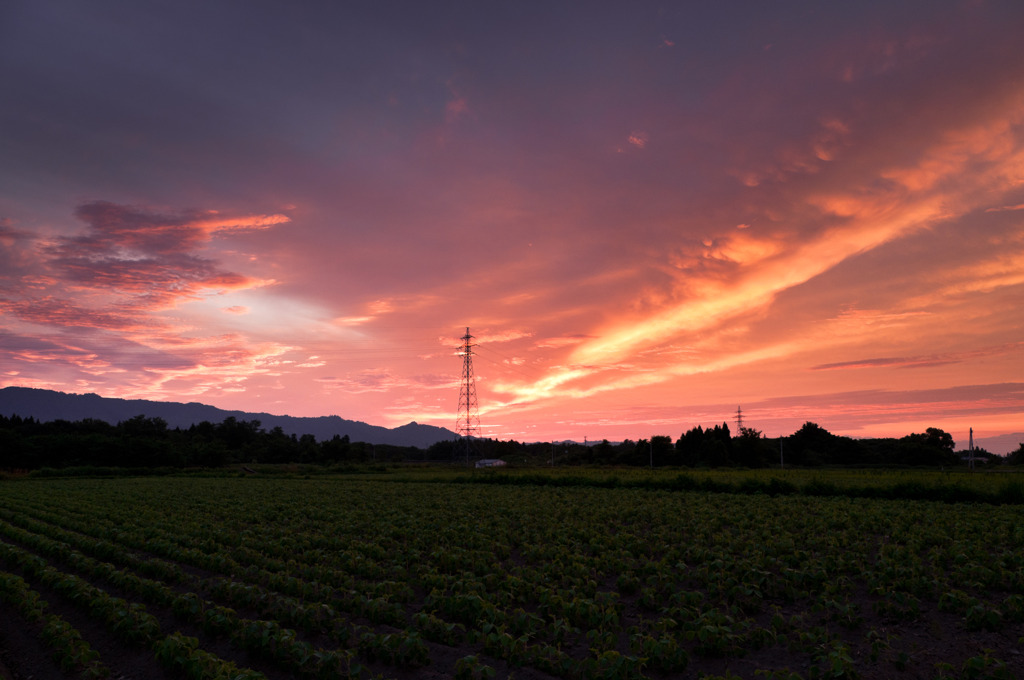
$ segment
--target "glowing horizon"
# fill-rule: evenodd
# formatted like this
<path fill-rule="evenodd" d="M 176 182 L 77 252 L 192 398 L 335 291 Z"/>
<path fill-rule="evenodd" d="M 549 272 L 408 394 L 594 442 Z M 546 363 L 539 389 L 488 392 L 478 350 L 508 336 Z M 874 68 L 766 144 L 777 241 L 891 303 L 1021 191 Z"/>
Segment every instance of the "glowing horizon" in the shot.
<path fill-rule="evenodd" d="M 304 416 L 335 415 L 391 427 L 414 421 L 453 429 L 458 405 L 459 339 L 468 325 L 479 344 L 475 365 L 483 433 L 522 441 L 644 438 L 732 421 L 739 405 L 746 423 L 770 436 L 790 434 L 807 421 L 849 436 L 898 436 L 940 426 L 965 447 L 970 426 L 978 438 L 1024 432 L 1024 63 L 1017 57 L 1024 7 L 939 1 L 921 13 L 883 3 L 846 7 L 799 3 L 741 3 L 742 12 L 602 3 L 581 11 L 540 4 L 468 9 L 405 3 L 396 14 L 374 7 L 247 8 L 243 32 L 236 11 L 187 2 L 168 7 L 58 2 L 47 8 L 26 4 L 10 15 L 0 65 L 10 91 L 0 104 L 5 139 L 0 161 L 0 387 L 13 385 L 119 397 L 208 403 L 223 408 Z"/>

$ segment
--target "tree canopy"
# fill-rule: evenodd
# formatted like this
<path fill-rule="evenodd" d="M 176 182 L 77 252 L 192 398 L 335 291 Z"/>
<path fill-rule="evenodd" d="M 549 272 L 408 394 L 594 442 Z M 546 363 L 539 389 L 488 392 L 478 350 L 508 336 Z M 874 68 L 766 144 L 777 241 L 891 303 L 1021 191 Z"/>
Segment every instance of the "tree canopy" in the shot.
<path fill-rule="evenodd" d="M 30 470 L 46 467 L 102 466 L 136 468 L 218 467 L 230 464 L 268 463 L 339 464 L 397 461 L 434 462 L 464 462 L 468 453 L 464 441 L 441 441 L 427 449 L 353 442 L 346 436 L 319 441 L 312 435 L 287 435 L 277 426 L 266 432 L 259 420 L 240 420 L 230 417 L 219 423 L 202 422 L 186 428 L 170 428 L 163 419 L 136 416 L 114 425 L 98 420 L 40 422 L 30 418 L 0 416 L 0 469 Z M 743 467 L 839 465 L 914 466 L 951 466 L 963 463 L 950 434 L 934 427 L 896 439 L 856 439 L 835 435 L 810 420 L 790 436 L 770 439 L 754 428 L 744 427 L 734 436 L 726 422 L 709 428 L 698 425 L 682 433 L 674 442 L 670 436 L 657 435 L 634 442 L 581 444 L 573 442 L 527 444 L 514 441 L 473 439 L 469 452 L 471 459 L 501 458 L 517 464 L 542 465 L 613 465 L 670 467 Z M 1008 458 L 1009 463 L 1024 464 L 1024 444 Z M 1004 460 L 986 453 L 975 457 L 991 462 Z"/>

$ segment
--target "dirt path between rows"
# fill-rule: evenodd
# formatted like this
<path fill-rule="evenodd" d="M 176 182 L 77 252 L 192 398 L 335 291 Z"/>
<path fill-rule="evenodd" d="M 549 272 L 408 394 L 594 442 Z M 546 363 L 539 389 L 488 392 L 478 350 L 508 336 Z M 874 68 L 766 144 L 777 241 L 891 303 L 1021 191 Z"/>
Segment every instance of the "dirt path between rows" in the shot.
<path fill-rule="evenodd" d="M 0 605 L 0 680 L 66 680 L 77 676 L 73 674 L 67 675 L 60 671 L 59 667 L 52 658 L 50 650 L 44 646 L 40 639 L 41 626 L 25 623 L 18 614 L 6 605 Z"/>

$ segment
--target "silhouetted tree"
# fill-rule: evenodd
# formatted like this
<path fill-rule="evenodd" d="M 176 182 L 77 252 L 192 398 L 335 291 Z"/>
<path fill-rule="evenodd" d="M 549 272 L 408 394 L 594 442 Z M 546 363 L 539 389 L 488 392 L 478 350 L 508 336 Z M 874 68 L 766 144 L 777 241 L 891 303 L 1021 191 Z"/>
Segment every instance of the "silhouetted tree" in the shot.
<path fill-rule="evenodd" d="M 737 465 L 754 468 L 765 467 L 775 452 L 772 449 L 763 437 L 762 432 L 753 428 L 743 427 L 740 431 L 739 436 L 733 439 L 733 459 Z"/>
<path fill-rule="evenodd" d="M 833 447 L 835 436 L 815 423 L 807 421 L 804 425 L 786 440 L 785 456 L 787 464 L 791 463 L 795 465 L 820 465 L 827 461 L 828 453 Z"/>
<path fill-rule="evenodd" d="M 661 466 L 678 465 L 678 457 L 676 454 L 671 437 L 667 436 L 651 436 L 650 445 L 652 449 L 653 466 Z"/>
<path fill-rule="evenodd" d="M 585 462 L 591 463 L 595 462 L 602 463 L 607 463 L 611 461 L 614 455 L 614 448 L 607 439 L 603 439 L 599 444 L 590 447 Z"/>
<path fill-rule="evenodd" d="M 340 436 L 336 434 L 331 439 L 321 443 L 322 454 L 324 462 L 329 464 L 343 462 L 348 456 L 350 439 L 348 435 Z"/>
<path fill-rule="evenodd" d="M 675 444 L 677 455 L 677 459 L 681 465 L 692 467 L 696 466 L 699 462 L 699 452 L 704 440 L 704 432 L 701 426 L 699 425 L 682 434 Z"/>
<path fill-rule="evenodd" d="M 241 449 L 256 442 L 261 431 L 259 420 L 245 421 L 239 421 L 231 415 L 216 427 L 217 436 L 222 439 L 230 449 Z"/>
<path fill-rule="evenodd" d="M 954 440 L 950 434 L 938 428 L 927 428 L 926 433 L 916 433 L 908 435 L 900 439 L 897 449 L 897 457 L 899 462 L 910 465 L 951 465 L 959 463 L 959 459 L 954 453 Z"/>

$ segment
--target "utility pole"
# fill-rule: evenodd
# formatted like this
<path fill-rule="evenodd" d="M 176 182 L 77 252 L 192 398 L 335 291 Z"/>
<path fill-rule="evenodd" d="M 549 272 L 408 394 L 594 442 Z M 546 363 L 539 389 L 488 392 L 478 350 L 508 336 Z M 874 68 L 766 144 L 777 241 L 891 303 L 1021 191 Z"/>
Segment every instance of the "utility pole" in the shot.
<path fill-rule="evenodd" d="M 466 334 L 461 338 L 463 342 L 460 353 L 463 357 L 462 377 L 460 383 L 460 392 L 458 413 L 456 423 L 456 433 L 464 439 L 466 464 L 469 465 L 471 445 L 471 440 L 479 435 L 479 424 L 478 405 L 472 359 L 473 337 L 470 333 L 470 329 L 466 326 Z"/>

